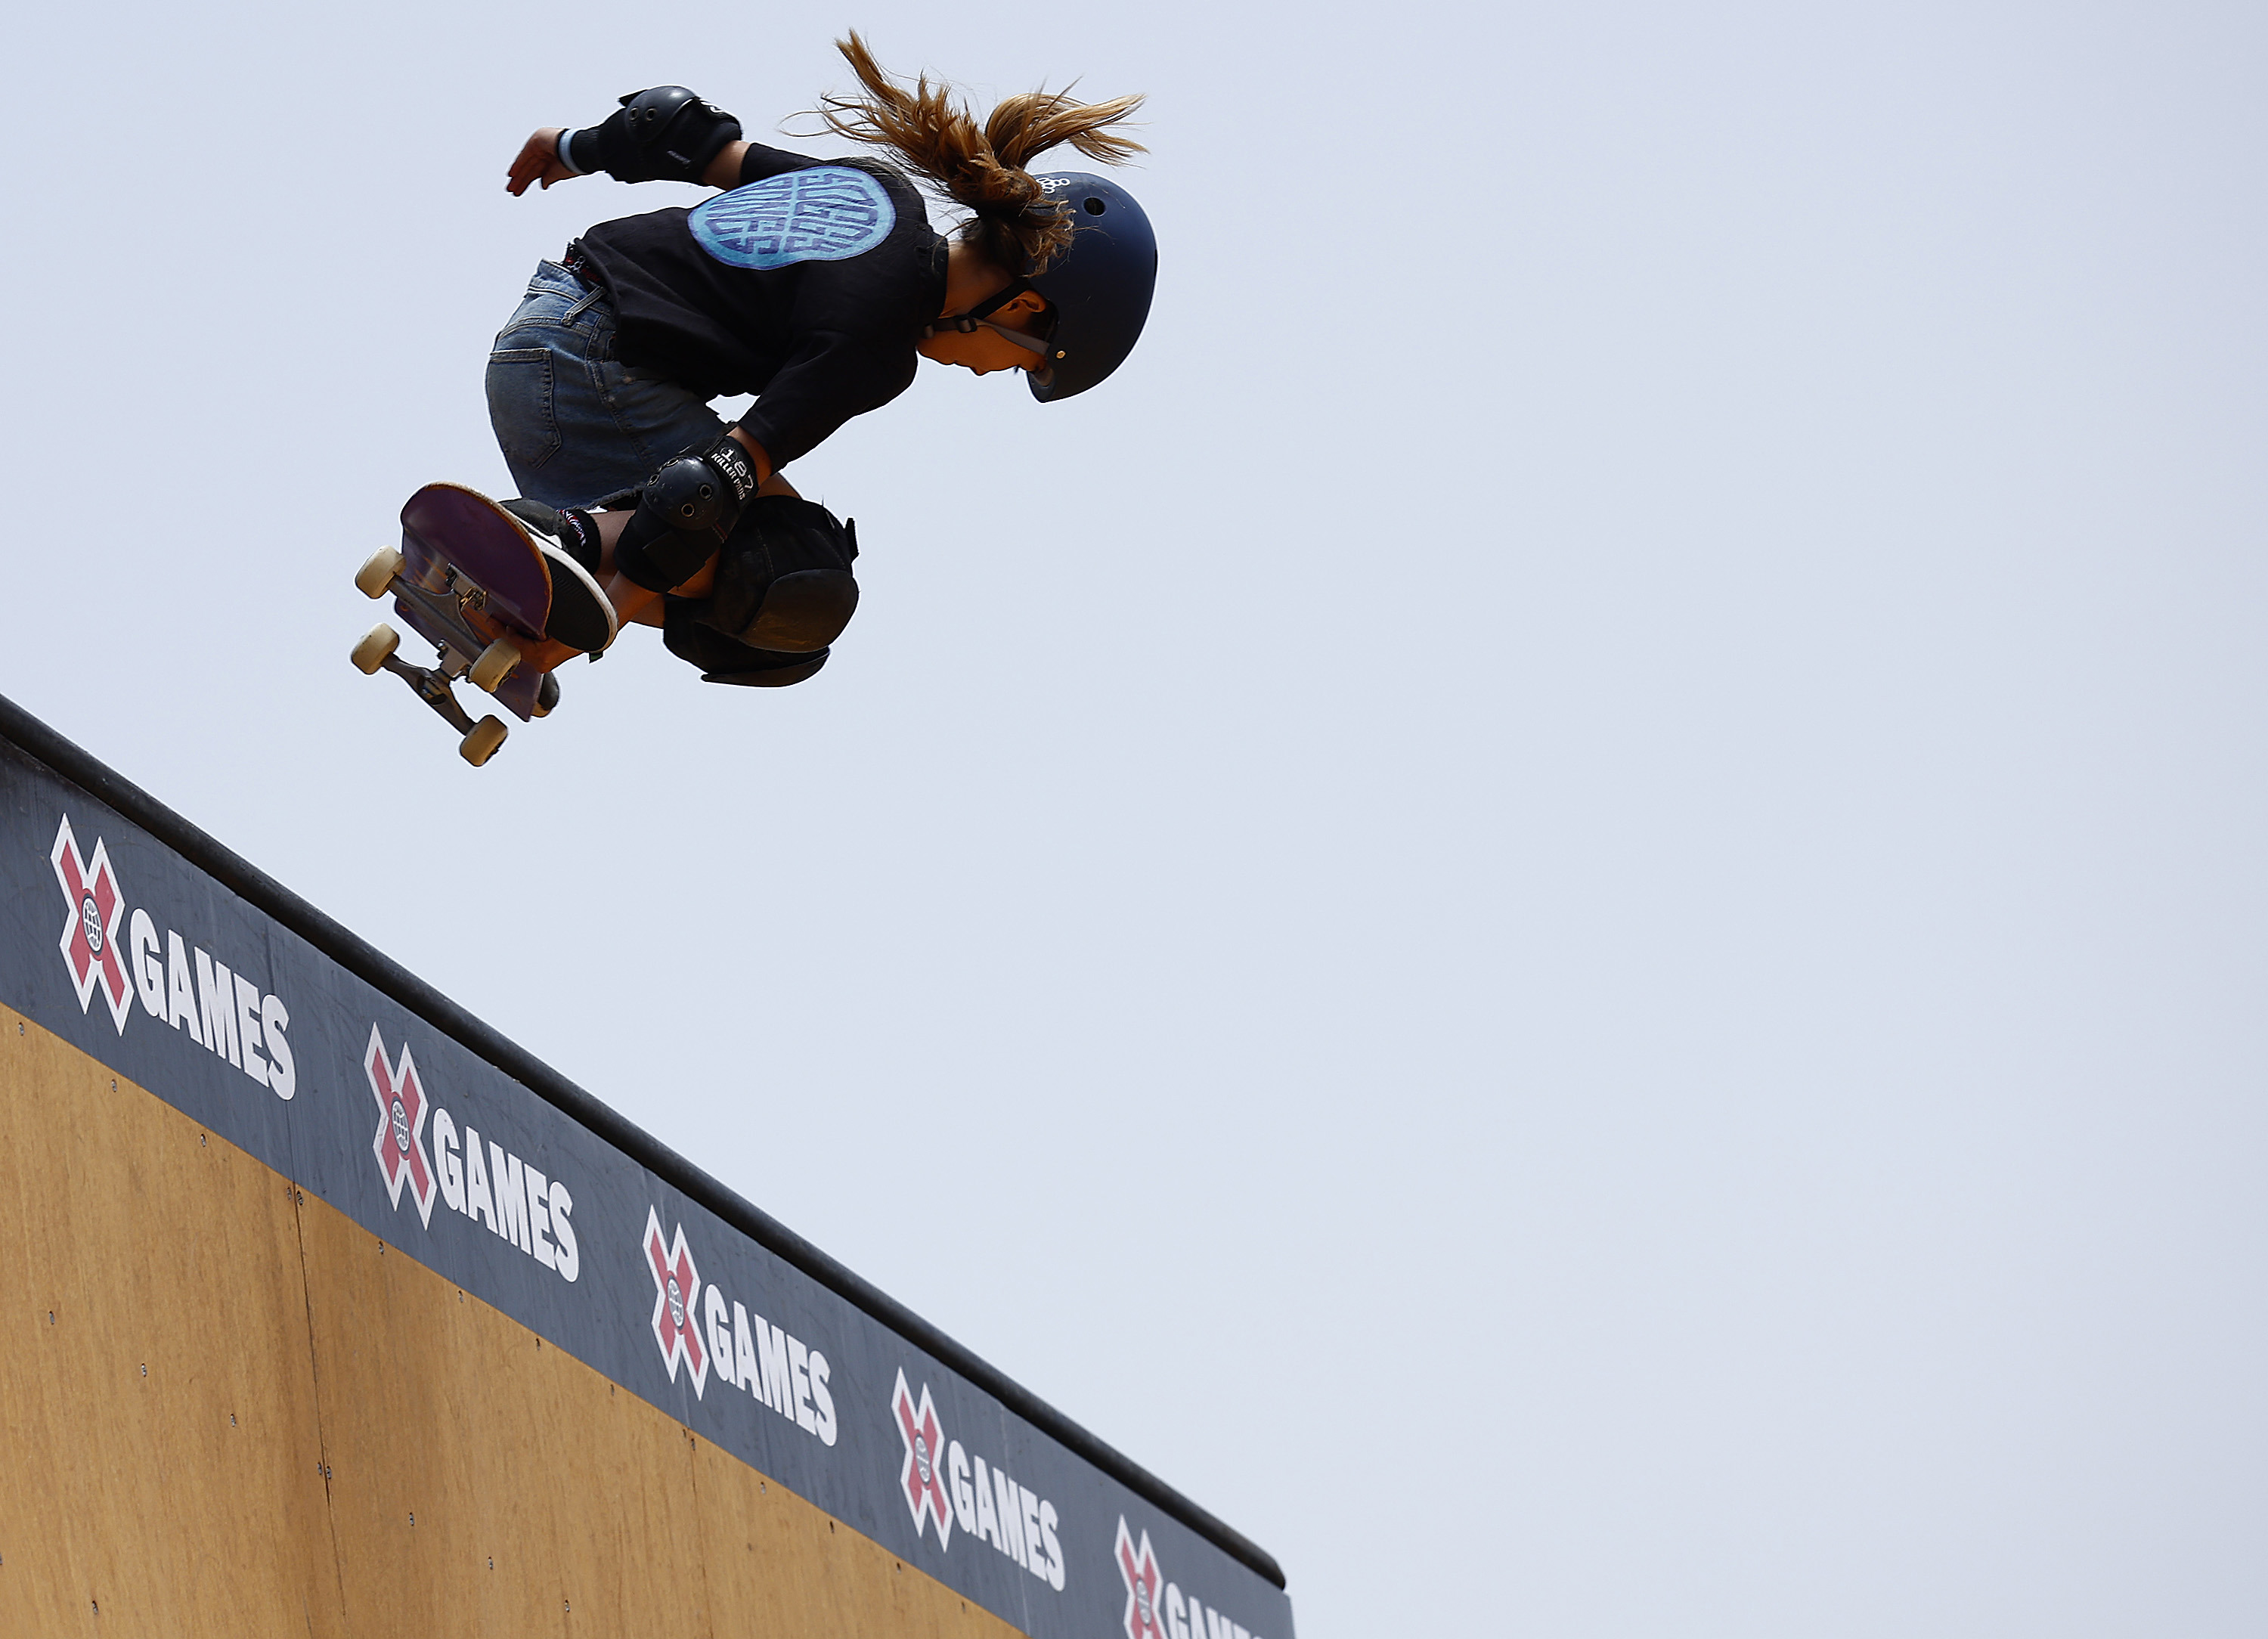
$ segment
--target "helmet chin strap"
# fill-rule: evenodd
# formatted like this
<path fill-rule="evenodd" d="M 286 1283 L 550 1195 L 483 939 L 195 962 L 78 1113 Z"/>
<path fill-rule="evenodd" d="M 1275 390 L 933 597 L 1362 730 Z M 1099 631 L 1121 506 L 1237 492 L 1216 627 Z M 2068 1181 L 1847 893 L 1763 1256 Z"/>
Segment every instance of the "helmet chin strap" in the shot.
<path fill-rule="evenodd" d="M 988 320 L 979 320 L 976 323 L 1026 350 L 1046 357 L 1049 351 L 1049 343 L 1045 341 Z"/>
<path fill-rule="evenodd" d="M 980 327 L 992 331 L 1026 349 L 1043 356 L 1049 351 L 1046 342 L 995 322 L 989 317 L 1032 288 L 1027 280 L 1017 278 L 980 303 L 961 313 L 943 316 L 924 327 L 923 339 L 932 339 L 939 328 L 947 328 L 961 334 L 972 334 Z"/>

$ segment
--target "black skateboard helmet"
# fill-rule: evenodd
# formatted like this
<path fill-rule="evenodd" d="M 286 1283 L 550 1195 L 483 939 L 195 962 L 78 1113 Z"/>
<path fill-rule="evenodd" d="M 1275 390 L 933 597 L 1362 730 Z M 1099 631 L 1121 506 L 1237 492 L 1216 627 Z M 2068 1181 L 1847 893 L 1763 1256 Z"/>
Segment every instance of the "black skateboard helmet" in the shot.
<path fill-rule="evenodd" d="M 1049 200 L 1066 202 L 1077 230 L 1071 247 L 1042 273 L 1027 276 L 1024 283 L 1049 302 L 1050 320 L 1044 364 L 1029 373 L 1030 391 L 1043 403 L 1082 393 L 1109 376 L 1131 351 L 1145 326 L 1156 280 L 1157 252 L 1152 227 L 1139 204 L 1116 183 L 1086 172 L 1053 172 L 1038 176 Z"/>

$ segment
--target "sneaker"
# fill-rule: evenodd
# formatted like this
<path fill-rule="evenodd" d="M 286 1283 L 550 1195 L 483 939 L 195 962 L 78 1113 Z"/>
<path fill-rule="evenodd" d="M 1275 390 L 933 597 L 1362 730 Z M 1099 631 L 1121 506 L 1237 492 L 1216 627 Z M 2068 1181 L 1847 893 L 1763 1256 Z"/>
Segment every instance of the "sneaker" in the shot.
<path fill-rule="evenodd" d="M 552 599 L 544 636 L 593 656 L 609 647 L 618 634 L 618 618 L 613 605 L 593 575 L 556 541 L 531 531 L 531 536 L 547 562 L 551 575 Z"/>
<path fill-rule="evenodd" d="M 534 535 L 546 538 L 557 544 L 585 569 L 595 575 L 601 562 L 601 551 L 589 512 L 568 513 L 535 500 L 522 497 L 505 500 L 496 504 L 515 518 Z"/>

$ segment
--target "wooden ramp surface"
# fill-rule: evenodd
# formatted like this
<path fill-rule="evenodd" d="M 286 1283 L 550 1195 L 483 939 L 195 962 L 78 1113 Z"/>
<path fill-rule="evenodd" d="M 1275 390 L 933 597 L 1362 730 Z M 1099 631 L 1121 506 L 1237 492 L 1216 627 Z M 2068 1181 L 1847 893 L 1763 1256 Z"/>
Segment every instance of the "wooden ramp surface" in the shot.
<path fill-rule="evenodd" d="M 994 1639 L 1016 1630 L 381 1240 L 252 1157 L 13 1011 L 0 1011 L 0 1635 L 777 1635 Z"/>

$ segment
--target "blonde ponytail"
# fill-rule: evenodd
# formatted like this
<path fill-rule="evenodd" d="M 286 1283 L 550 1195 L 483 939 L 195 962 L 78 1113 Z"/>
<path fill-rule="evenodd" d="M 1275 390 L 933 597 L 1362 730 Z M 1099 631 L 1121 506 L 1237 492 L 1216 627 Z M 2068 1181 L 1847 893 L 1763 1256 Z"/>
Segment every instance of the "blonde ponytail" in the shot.
<path fill-rule="evenodd" d="M 1090 105 L 1073 100 L 1067 92 L 1031 92 L 1002 100 L 981 125 L 949 85 L 921 74 L 909 88 L 886 74 L 856 31 L 836 44 L 867 93 L 865 97 L 826 95 L 815 113 L 829 129 L 853 141 L 888 149 L 907 169 L 932 183 L 974 214 L 960 232 L 1008 272 L 1039 271 L 1068 249 L 1075 229 L 1064 206 L 1049 202 L 1028 165 L 1041 154 L 1064 143 L 1092 160 L 1117 165 L 1145 149 L 1130 138 L 1107 128 L 1124 121 L 1145 100 L 1139 94 Z"/>

